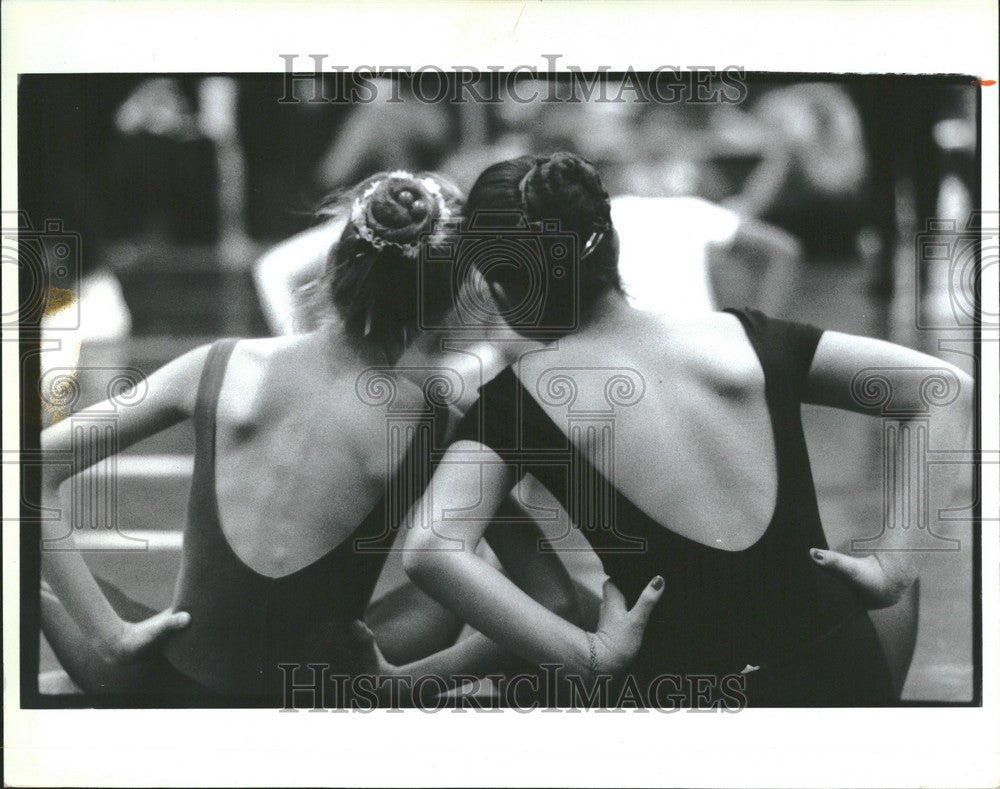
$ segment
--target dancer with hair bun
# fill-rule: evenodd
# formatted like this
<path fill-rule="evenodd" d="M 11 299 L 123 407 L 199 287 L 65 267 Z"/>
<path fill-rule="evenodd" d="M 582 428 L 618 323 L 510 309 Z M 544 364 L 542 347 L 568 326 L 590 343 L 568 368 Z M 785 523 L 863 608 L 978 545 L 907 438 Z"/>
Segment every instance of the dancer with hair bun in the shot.
<path fill-rule="evenodd" d="M 262 339 L 224 339 L 184 354 L 148 377 L 148 397 L 122 414 L 117 425 L 117 452 L 186 419 L 194 422 L 195 461 L 179 576 L 171 609 L 156 613 L 132 601 L 111 585 L 97 581 L 72 542 L 72 525 L 46 520 L 42 537 L 60 550 L 43 550 L 42 629 L 69 675 L 87 693 L 148 703 L 282 705 L 288 678 L 280 665 L 304 667 L 292 679 L 300 685 L 307 663 L 324 664 L 334 673 L 352 674 L 371 664 L 365 629 L 359 623 L 409 504 L 418 498 L 430 472 L 431 448 L 443 446 L 456 414 L 451 404 L 462 388 L 450 356 L 425 339 L 420 322 L 445 323 L 454 301 L 450 265 L 417 267 L 425 233 L 457 214 L 461 205 L 458 193 L 438 176 L 397 171 L 370 177 L 328 209 L 347 213 L 345 229 L 330 255 L 323 281 L 313 294 L 325 301 L 325 315 L 309 333 Z M 512 527 L 490 535 L 510 573 L 543 601 L 566 574 L 535 549 L 536 533 Z M 504 655 L 486 637 L 472 636 L 428 667 L 443 676 L 503 665 Z M 75 449 L 68 419 L 42 433 L 47 460 Z M 44 500 L 57 501 L 59 483 L 85 469 L 46 463 L 43 482 Z M 108 448 L 106 443 L 83 452 L 91 464 L 102 460 Z M 530 542 L 503 546 L 521 536 Z"/>
<path fill-rule="evenodd" d="M 867 610 L 895 604 L 916 576 L 898 527 L 867 557 L 829 551 L 820 519 L 800 414 L 802 402 L 877 414 L 870 399 L 856 397 L 854 382 L 858 373 L 875 367 L 884 375 L 897 413 L 923 413 L 919 382 L 928 373 L 945 375 L 953 402 L 935 415 L 935 436 L 969 437 L 974 391 L 972 378 L 944 361 L 889 343 L 769 318 L 750 309 L 669 317 L 633 309 L 623 291 L 618 271 L 618 240 L 606 191 L 594 166 L 573 154 L 507 160 L 485 169 L 472 189 L 466 207 L 473 239 L 492 234 L 496 250 L 480 269 L 497 304 L 507 310 L 512 328 L 543 343 L 484 385 L 433 476 L 407 540 L 404 567 L 418 585 L 485 635 L 535 665 L 556 664 L 585 679 L 610 674 L 631 685 L 632 698 L 651 706 L 725 702 L 763 706 L 867 706 L 892 702 L 890 673 Z M 587 632 L 537 604 L 471 551 L 496 508 L 525 477 L 549 489 L 600 558 L 612 583 L 621 589 L 620 609 L 651 610 L 646 632 L 634 622 L 612 637 L 600 627 Z M 504 251 L 529 232 L 547 252 L 535 267 L 500 262 Z M 545 297 L 534 311 L 518 308 L 540 292 Z M 577 256 L 556 255 L 571 235 Z M 636 650 L 634 662 L 620 659 Z"/>

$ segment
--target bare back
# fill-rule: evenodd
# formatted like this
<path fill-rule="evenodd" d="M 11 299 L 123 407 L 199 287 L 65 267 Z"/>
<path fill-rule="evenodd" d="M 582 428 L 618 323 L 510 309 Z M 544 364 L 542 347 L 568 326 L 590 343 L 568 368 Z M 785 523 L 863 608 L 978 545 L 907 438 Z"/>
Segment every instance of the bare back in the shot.
<path fill-rule="evenodd" d="M 272 577 L 286 575 L 304 567 L 345 540 L 384 493 L 386 476 L 392 471 L 387 443 L 387 403 L 379 405 L 358 396 L 358 380 L 371 366 L 342 348 L 327 346 L 319 355 L 309 335 L 241 341 L 235 348 L 225 374 L 217 412 L 216 492 L 222 529 L 237 556 L 257 573 Z M 396 376 L 392 407 L 413 413 L 419 412 L 424 401 L 420 386 Z"/>
<path fill-rule="evenodd" d="M 566 429 L 571 410 L 584 412 L 607 407 L 605 387 L 622 370 L 638 390 L 630 403 L 613 405 L 613 431 L 589 430 L 572 437 L 577 446 L 619 490 L 656 521 L 687 538 L 724 550 L 743 550 L 757 541 L 770 524 L 778 492 L 774 436 L 766 400 L 762 366 L 737 317 L 717 312 L 675 321 L 629 308 L 597 326 L 588 327 L 539 352 L 524 357 L 516 372 L 526 388 L 560 428 Z M 567 368 L 579 390 L 572 406 L 545 397 L 550 375 Z"/>

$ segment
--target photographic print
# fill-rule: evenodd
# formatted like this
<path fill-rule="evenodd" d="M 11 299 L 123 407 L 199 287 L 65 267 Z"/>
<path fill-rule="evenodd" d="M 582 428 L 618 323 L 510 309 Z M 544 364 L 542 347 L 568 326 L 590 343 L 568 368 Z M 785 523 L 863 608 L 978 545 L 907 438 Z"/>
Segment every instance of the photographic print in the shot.
<path fill-rule="evenodd" d="M 17 189 L 4 185 L 4 462 L 18 483 L 5 485 L 5 624 L 6 707 L 37 721 L 124 720 L 258 721 L 303 732 L 300 748 L 331 726 L 430 721 L 436 726 L 575 727 L 578 719 L 651 737 L 661 724 L 697 739 L 692 720 L 783 723 L 798 715 L 850 728 L 843 714 L 881 716 L 982 715 L 996 730 L 995 543 L 996 264 L 1000 214 L 985 175 L 996 162 L 995 81 L 960 68 L 831 70 L 745 61 L 683 66 L 665 50 L 600 66 L 558 47 L 460 67 L 430 49 L 420 61 L 386 53 L 361 66 L 329 46 L 290 46 L 278 38 L 262 67 L 231 69 L 156 66 L 4 71 L 16 145 L 3 151 Z M 559 781 L 556 764 L 521 780 Z M 302 781 L 272 770 L 246 780 Z"/>

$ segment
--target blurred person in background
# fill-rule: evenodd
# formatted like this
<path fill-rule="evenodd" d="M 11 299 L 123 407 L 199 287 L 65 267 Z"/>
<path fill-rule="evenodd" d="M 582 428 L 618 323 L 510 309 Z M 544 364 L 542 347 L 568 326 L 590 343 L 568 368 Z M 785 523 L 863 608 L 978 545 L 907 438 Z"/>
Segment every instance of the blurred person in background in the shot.
<path fill-rule="evenodd" d="M 449 112 L 449 105 L 444 102 L 429 103 L 416 97 L 405 82 L 379 78 L 369 82 L 372 97 L 370 103 L 353 103 L 347 119 L 332 141 L 317 167 L 317 180 L 327 192 L 357 181 L 367 173 L 406 168 L 416 171 L 436 169 L 447 153 L 455 147 L 459 134 Z"/>
<path fill-rule="evenodd" d="M 770 89 L 751 106 L 749 120 L 757 123 L 755 138 L 759 145 L 760 162 L 747 179 L 739 193 L 724 201 L 726 205 L 741 214 L 761 218 L 794 234 L 803 244 L 809 256 L 854 256 L 859 234 L 869 222 L 866 199 L 868 165 L 860 114 L 849 93 L 841 86 L 829 83 L 803 83 Z"/>
<path fill-rule="evenodd" d="M 198 82 L 165 77 L 146 80 L 138 85 L 120 106 L 114 116 L 115 136 L 112 145 L 111 171 L 113 184 L 128 186 L 110 191 L 114 221 L 113 236 L 141 243 L 209 244 L 217 240 L 219 216 L 216 194 L 219 176 L 213 143 L 199 124 Z"/>
<path fill-rule="evenodd" d="M 418 97 L 407 81 L 378 78 L 369 81 L 371 102 L 351 104 L 344 123 L 339 126 L 314 167 L 312 178 L 323 194 L 336 192 L 366 173 L 402 169 L 414 171 L 436 170 L 447 175 L 462 171 L 462 152 L 483 150 L 487 121 L 485 108 L 473 102 L 455 105 L 446 101 L 428 102 Z M 344 229 L 344 217 L 328 217 L 278 244 L 256 261 L 253 271 L 264 316 L 273 334 L 284 334 L 309 327 L 311 319 L 300 312 L 305 306 L 295 295 L 317 279 L 323 270 L 328 253 Z M 299 104 L 310 106 L 304 94 Z M 460 188 L 462 179 L 452 179 Z M 447 158 L 452 164 L 440 165 Z M 305 92 L 298 81 L 295 86 Z"/>
<path fill-rule="evenodd" d="M 976 162 L 976 106 L 977 86 L 951 84 L 945 79 L 926 78 L 918 81 L 886 81 L 875 78 L 861 78 L 848 85 L 862 115 L 872 174 L 872 219 L 877 230 L 873 254 L 878 264 L 871 283 L 875 293 L 885 298 L 903 299 L 899 315 L 913 315 L 915 305 L 907 302 L 913 292 L 931 293 L 931 304 L 915 306 L 943 316 L 949 308 L 943 295 L 948 286 L 936 280 L 936 273 L 923 268 L 915 273 L 911 269 L 914 236 L 928 229 L 928 221 L 937 218 L 954 221 L 959 229 L 965 226 L 973 206 L 981 203 Z M 889 330 L 902 341 L 918 343 L 928 338 L 925 333 L 916 333 L 900 319 Z"/>
<path fill-rule="evenodd" d="M 696 197 L 655 197 L 619 196 L 611 199 L 611 214 L 620 238 L 619 268 L 624 289 L 636 309 L 663 314 L 695 314 L 713 311 L 720 306 L 711 275 L 722 266 L 743 275 L 737 303 L 756 307 L 775 315 L 781 313 L 792 276 L 801 259 L 800 245 L 792 235 L 769 223 L 737 213 L 721 205 Z"/>
<path fill-rule="evenodd" d="M 43 405 L 59 399 L 44 389 L 50 373 L 86 377 L 86 369 L 77 371 L 82 347 L 86 345 L 86 366 L 100 368 L 121 368 L 129 362 L 127 344 L 133 322 L 120 277 L 130 278 L 141 267 L 167 267 L 171 272 L 193 259 L 206 259 L 207 268 L 245 265 L 253 256 L 243 225 L 243 161 L 235 131 L 236 81 L 225 78 L 155 78 L 127 83 L 127 92 L 113 110 L 109 107 L 109 124 L 99 144 L 104 149 L 110 182 L 96 201 L 104 205 L 102 231 L 80 237 L 90 266 L 80 283 L 79 300 L 66 299 L 43 320 L 43 338 L 61 341 L 57 349 L 50 343 L 42 355 Z M 67 331 L 63 327 L 69 313 L 79 314 L 78 325 Z M 106 88 L 101 95 L 114 94 Z M 145 316 L 140 297 L 140 314 Z"/>
<path fill-rule="evenodd" d="M 71 264 L 82 267 L 78 293 L 63 293 L 42 319 L 41 388 L 44 425 L 59 417 L 60 410 L 48 406 L 60 401 L 58 393 L 49 390 L 49 382 L 67 376 L 75 379 L 87 372 L 78 368 L 85 345 L 88 367 L 122 367 L 126 362 L 125 340 L 130 336 L 133 321 L 120 280 L 121 267 L 133 264 L 137 242 L 163 244 L 210 238 L 214 234 L 215 167 L 211 143 L 199 133 L 195 105 L 178 80 L 169 78 L 133 80 L 85 92 L 88 111 L 108 123 L 92 138 L 71 127 L 75 135 L 71 144 L 50 146 L 46 156 L 58 151 L 75 155 L 80 168 L 78 149 L 82 137 L 87 151 L 80 171 L 70 168 L 78 180 L 63 194 L 84 196 L 85 211 L 69 220 L 89 216 L 89 220 L 65 228 L 80 232 L 80 258 Z M 88 167 L 107 174 L 109 184 L 101 189 Z M 81 106 L 81 99 L 67 99 L 70 109 Z"/>

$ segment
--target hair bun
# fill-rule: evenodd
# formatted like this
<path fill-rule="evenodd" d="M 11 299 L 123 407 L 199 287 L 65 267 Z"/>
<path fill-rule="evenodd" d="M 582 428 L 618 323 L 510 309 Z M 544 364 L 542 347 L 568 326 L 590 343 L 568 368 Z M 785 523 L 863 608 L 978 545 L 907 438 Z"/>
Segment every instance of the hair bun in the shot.
<path fill-rule="evenodd" d="M 538 160 L 522 181 L 522 192 L 525 206 L 532 218 L 562 220 L 568 228 L 586 230 L 606 226 L 610 221 L 610 204 L 608 195 L 596 170 L 590 162 L 572 153 L 560 152 Z"/>
<path fill-rule="evenodd" d="M 414 243 L 422 233 L 428 231 L 441 213 L 439 192 L 434 193 L 424 179 L 406 175 L 391 175 L 375 184 L 364 208 L 366 224 L 375 238 L 391 243 L 404 245 Z"/>

